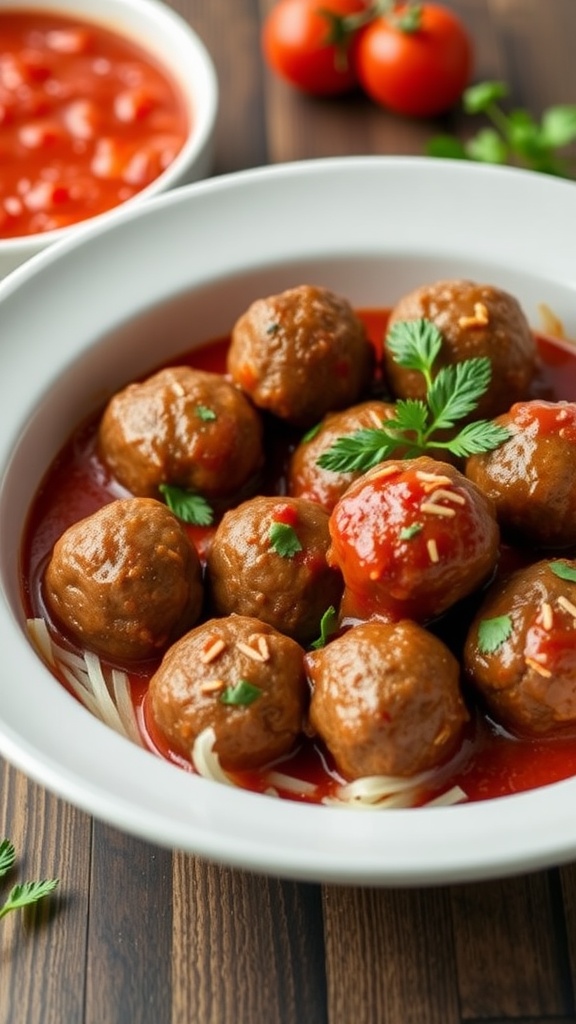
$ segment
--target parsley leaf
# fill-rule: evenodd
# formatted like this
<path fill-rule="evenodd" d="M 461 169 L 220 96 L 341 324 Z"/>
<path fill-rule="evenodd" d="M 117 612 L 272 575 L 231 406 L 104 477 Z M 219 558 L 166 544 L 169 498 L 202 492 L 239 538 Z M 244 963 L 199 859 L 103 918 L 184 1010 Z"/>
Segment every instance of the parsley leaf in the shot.
<path fill-rule="evenodd" d="M 8 872 L 15 862 L 16 856 L 15 849 L 12 843 L 8 839 L 4 839 L 0 844 L 0 877 L 2 877 Z"/>
<path fill-rule="evenodd" d="M 399 538 L 402 540 L 409 540 L 418 535 L 423 529 L 423 524 L 419 523 L 414 523 L 401 529 L 399 533 Z"/>
<path fill-rule="evenodd" d="M 0 907 L 0 919 L 10 912 L 35 903 L 53 891 L 59 883 L 57 879 L 46 879 L 38 881 L 33 881 L 17 884 L 13 886 L 4 902 Z M 5 876 L 15 863 L 16 855 L 14 846 L 7 838 L 0 842 L 0 877 Z"/>
<path fill-rule="evenodd" d="M 433 156 L 472 160 L 486 163 L 501 164 L 510 163 L 548 174 L 568 178 L 573 176 L 574 168 L 561 151 L 576 140 L 576 106 L 567 104 L 553 106 L 544 111 L 539 121 L 523 108 L 506 111 L 501 102 L 508 97 L 509 89 L 506 83 L 498 81 L 476 83 L 463 92 L 462 101 L 464 112 L 471 115 L 484 115 L 491 125 L 482 127 L 464 143 L 451 135 L 440 135 L 430 140 L 426 148 L 427 154 Z"/>
<path fill-rule="evenodd" d="M 172 485 L 162 484 L 158 487 L 164 497 L 168 508 L 182 521 L 192 525 L 203 526 L 208 526 L 212 524 L 214 516 L 213 510 L 205 498 L 198 494 Z"/>
<path fill-rule="evenodd" d="M 489 421 L 481 420 L 466 424 L 453 438 L 439 441 L 434 435 L 438 431 L 452 428 L 456 422 L 470 415 L 489 386 L 491 377 L 491 364 L 488 357 L 476 357 L 443 367 L 433 376 L 433 364 L 440 350 L 442 338 L 436 326 L 426 319 L 410 321 L 396 321 L 387 338 L 387 344 L 395 362 L 404 367 L 419 371 L 424 375 L 427 389 L 426 400 L 401 399 L 396 402 L 394 418 L 382 421 L 382 427 L 359 430 L 350 435 L 339 437 L 330 448 L 318 458 L 317 463 L 321 468 L 343 473 L 352 472 L 363 473 L 394 455 L 399 458 L 411 458 L 432 449 L 444 449 L 459 457 L 490 451 L 504 442 L 510 435 L 506 428 Z"/>
<path fill-rule="evenodd" d="M 338 628 L 338 616 L 334 606 L 330 606 L 324 613 L 321 619 L 320 626 L 320 636 L 310 645 L 314 649 L 319 649 L 325 646 L 329 638 Z"/>
<path fill-rule="evenodd" d="M 481 652 L 485 654 L 494 653 L 510 636 L 512 632 L 512 618 L 508 615 L 503 615 L 492 618 L 481 620 L 478 629 L 478 646 Z"/>
<path fill-rule="evenodd" d="M 227 705 L 236 706 L 248 706 L 261 696 L 262 692 L 261 688 L 252 684 L 247 679 L 240 679 L 234 686 L 230 686 L 225 689 L 220 696 L 220 702 Z"/>
<path fill-rule="evenodd" d="M 269 537 L 270 543 L 273 549 L 280 557 L 287 558 L 292 558 L 298 552 L 302 550 L 302 545 L 295 530 L 291 525 L 280 522 L 273 522 L 269 531 Z"/>
<path fill-rule="evenodd" d="M 549 568 L 558 578 L 572 582 L 576 582 L 576 567 L 565 562 L 560 561 L 549 562 Z"/>
<path fill-rule="evenodd" d="M 203 421 L 212 421 L 216 420 L 216 413 L 211 409 L 204 405 L 200 404 L 196 406 L 195 411 L 198 417 Z"/>

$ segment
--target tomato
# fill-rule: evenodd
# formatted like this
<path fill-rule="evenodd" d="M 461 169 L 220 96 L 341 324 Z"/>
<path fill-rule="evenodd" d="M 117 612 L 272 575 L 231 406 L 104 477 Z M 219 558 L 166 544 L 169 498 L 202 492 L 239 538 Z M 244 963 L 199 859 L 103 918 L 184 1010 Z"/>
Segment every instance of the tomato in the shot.
<path fill-rule="evenodd" d="M 404 5 L 373 20 L 358 36 L 355 55 L 359 80 L 363 89 L 372 99 L 396 113 L 409 116 L 424 117 L 437 115 L 451 108 L 459 99 L 470 80 L 473 60 L 473 50 L 469 33 L 456 15 L 443 6 L 430 3 L 423 3 L 415 6 Z"/>
<path fill-rule="evenodd" d="M 356 15 L 362 17 L 367 11 L 366 0 L 279 0 L 264 21 L 262 36 L 262 50 L 270 68 L 294 86 L 308 93 L 321 96 L 336 95 L 350 90 L 358 83 L 351 52 L 357 40 Z"/>

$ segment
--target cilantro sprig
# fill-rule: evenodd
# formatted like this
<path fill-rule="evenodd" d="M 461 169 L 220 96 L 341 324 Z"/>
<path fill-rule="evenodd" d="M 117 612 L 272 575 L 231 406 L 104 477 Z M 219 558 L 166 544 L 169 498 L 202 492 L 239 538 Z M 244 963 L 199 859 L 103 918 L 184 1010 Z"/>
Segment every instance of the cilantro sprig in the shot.
<path fill-rule="evenodd" d="M 263 690 L 245 679 L 240 679 L 235 685 L 227 687 L 220 696 L 220 702 L 227 705 L 234 706 L 248 706 L 261 696 Z"/>
<path fill-rule="evenodd" d="M 269 531 L 269 540 L 272 548 L 281 558 L 292 558 L 302 549 L 302 545 L 293 526 L 279 521 L 276 521 L 271 524 Z"/>
<path fill-rule="evenodd" d="M 453 428 L 457 422 L 470 415 L 489 386 L 491 377 L 491 364 L 488 357 L 475 357 L 442 367 L 435 375 L 432 369 L 442 346 L 442 336 L 435 324 L 423 318 L 412 321 L 398 321 L 392 327 L 387 338 L 387 345 L 396 363 L 401 367 L 417 371 L 423 375 L 426 386 L 426 401 L 418 399 L 399 399 L 395 405 L 395 416 L 382 422 L 382 427 L 363 429 L 337 439 L 332 447 L 318 458 L 318 466 L 337 472 L 364 472 L 391 457 L 412 458 L 432 449 L 443 449 L 460 458 L 492 450 L 510 437 L 507 429 L 491 421 L 480 420 L 467 423 L 451 438 L 439 439 L 436 432 Z"/>
<path fill-rule="evenodd" d="M 189 524 L 199 526 L 208 526 L 212 524 L 214 517 L 214 513 L 212 508 L 205 498 L 198 494 L 173 485 L 161 484 L 158 489 L 163 496 L 168 507 L 179 519 Z"/>
<path fill-rule="evenodd" d="M 464 142 L 451 135 L 440 135 L 431 139 L 426 148 L 427 153 L 431 156 L 470 160 L 501 165 L 509 163 L 547 174 L 569 178 L 573 176 L 574 168 L 561 152 L 576 139 L 576 105 L 556 105 L 545 110 L 539 121 L 523 108 L 506 111 L 501 102 L 509 97 L 509 87 L 502 81 L 487 81 L 472 86 L 463 92 L 462 101 L 464 112 L 471 115 L 484 115 L 490 123 Z"/>
<path fill-rule="evenodd" d="M 54 890 L 59 883 L 59 879 L 45 879 L 16 884 L 11 888 L 6 899 L 0 906 L 0 919 L 12 911 L 17 910 L 36 903 Z M 15 847 L 7 838 L 0 842 L 0 878 L 4 877 L 14 865 L 16 860 L 16 854 Z"/>
<path fill-rule="evenodd" d="M 481 620 L 478 626 L 478 646 L 480 651 L 485 654 L 493 653 L 509 639 L 513 630 L 513 623 L 510 615 L 503 615 Z"/>
<path fill-rule="evenodd" d="M 322 616 L 320 623 L 320 635 L 310 646 L 316 650 L 323 648 L 333 634 L 338 628 L 338 614 L 334 606 L 330 605 Z"/>

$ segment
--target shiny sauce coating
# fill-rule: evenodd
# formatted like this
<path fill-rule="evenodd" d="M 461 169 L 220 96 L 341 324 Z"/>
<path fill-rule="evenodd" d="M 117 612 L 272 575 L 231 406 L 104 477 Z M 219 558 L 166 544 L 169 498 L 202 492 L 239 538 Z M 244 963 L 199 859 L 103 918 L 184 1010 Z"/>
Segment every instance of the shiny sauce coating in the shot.
<path fill-rule="evenodd" d="M 429 792 L 422 792 L 422 802 L 452 785 L 459 785 L 472 802 L 523 791 L 576 775 L 576 736 L 541 739 L 519 739 L 511 736 L 471 701 L 472 716 L 463 745 L 451 764 L 439 770 Z M 25 533 L 21 558 L 23 597 L 28 616 L 45 616 L 41 592 L 41 578 L 55 540 L 69 525 L 123 494 L 99 461 L 95 445 L 98 417 L 79 427 L 48 471 L 31 510 Z M 535 397 L 576 401 L 576 349 L 569 343 L 538 336 L 538 346 L 542 364 Z M 326 751 L 305 736 L 297 750 L 278 766 L 281 771 L 315 785 L 314 793 L 292 798 L 316 802 L 334 793 L 340 781 Z M 168 747 L 146 714 L 147 681 L 156 667 L 156 663 L 129 670 L 132 693 L 144 743 L 151 751 L 192 772 L 192 765 Z M 279 425 L 277 432 L 269 436 L 268 468 L 263 487 L 263 493 L 283 493 L 285 460 L 298 439 L 293 431 Z M 214 372 L 224 372 L 228 338 L 221 338 L 204 345 L 177 361 Z M 434 629 L 459 655 L 468 616 L 460 605 L 434 624 Z M 385 330 L 388 313 L 384 309 L 359 312 L 376 347 Z M 263 772 L 242 772 L 235 776 L 240 786 L 262 792 L 268 787 Z M 501 563 L 504 570 L 530 561 L 530 553 L 502 546 Z M 187 527 L 202 557 L 214 528 Z"/>

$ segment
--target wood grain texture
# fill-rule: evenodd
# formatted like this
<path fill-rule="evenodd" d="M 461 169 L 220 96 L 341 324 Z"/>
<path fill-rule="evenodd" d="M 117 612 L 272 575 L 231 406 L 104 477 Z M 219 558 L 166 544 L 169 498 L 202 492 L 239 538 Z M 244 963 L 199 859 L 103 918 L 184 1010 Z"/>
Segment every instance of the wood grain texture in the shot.
<path fill-rule="evenodd" d="M 115 830 L 66 805 L 0 761 L 0 835 L 12 838 L 20 859 L 0 890 L 22 879 L 59 876 L 58 892 L 29 915 L 12 914 L 0 923 L 0 1024 L 511 1024 L 576 1024 L 576 865 L 483 884 L 399 891 L 299 884 L 228 869 L 180 852 L 171 853 Z M 168 0 L 200 34 L 215 60 L 221 94 L 214 172 L 220 174 L 273 162 L 362 153 L 421 154 L 431 136 L 444 129 L 466 138 L 479 125 L 457 111 L 430 122 L 393 117 L 358 94 L 331 103 L 303 96 L 269 74 L 260 54 L 260 27 L 274 0 Z M 477 80 L 498 79 L 508 82 L 514 104 L 539 113 L 549 104 L 576 101 L 576 2 L 564 0 L 451 0 L 475 38 Z"/>

